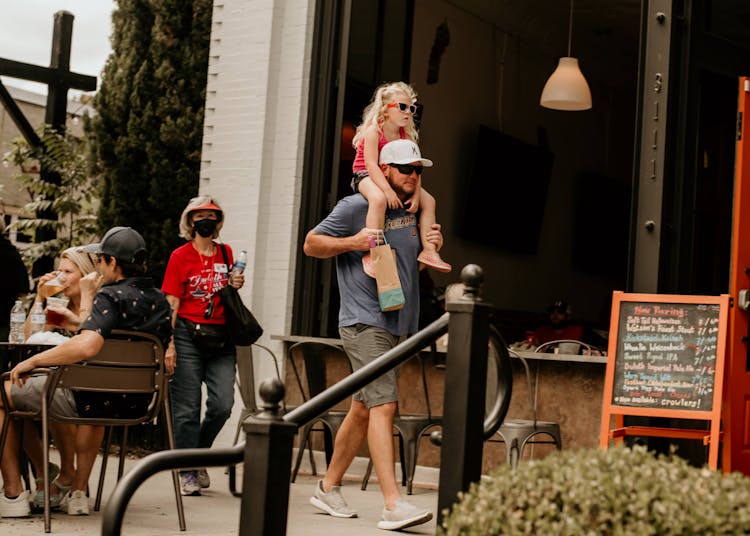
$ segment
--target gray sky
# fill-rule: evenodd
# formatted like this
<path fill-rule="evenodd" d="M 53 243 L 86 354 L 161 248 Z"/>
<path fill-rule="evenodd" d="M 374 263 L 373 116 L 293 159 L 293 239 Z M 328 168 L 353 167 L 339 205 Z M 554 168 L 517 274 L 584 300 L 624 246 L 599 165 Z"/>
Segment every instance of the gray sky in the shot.
<path fill-rule="evenodd" d="M 71 69 L 75 72 L 99 77 L 110 52 L 111 13 L 115 7 L 115 0 L 2 0 L 2 16 L 0 16 L 0 57 L 48 67 L 50 59 L 54 13 L 61 10 L 69 11 L 74 15 L 71 60 Z M 47 90 L 45 85 L 28 82 L 2 76 L 3 84 L 46 94 Z"/>

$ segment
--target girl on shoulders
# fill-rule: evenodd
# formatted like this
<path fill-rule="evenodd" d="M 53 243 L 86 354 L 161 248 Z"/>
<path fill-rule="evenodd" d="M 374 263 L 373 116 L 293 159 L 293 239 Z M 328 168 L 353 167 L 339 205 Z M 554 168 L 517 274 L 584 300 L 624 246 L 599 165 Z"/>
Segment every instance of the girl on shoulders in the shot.
<path fill-rule="evenodd" d="M 434 245 L 426 240 L 426 234 L 436 222 L 436 202 L 434 197 L 421 187 L 421 177 L 416 191 L 412 197 L 403 204 L 388 183 L 379 166 L 379 152 L 385 144 L 396 139 L 408 139 L 417 142 L 418 136 L 413 117 L 416 110 L 416 94 L 411 86 L 403 82 L 384 84 L 377 88 L 371 101 L 363 112 L 362 123 L 358 126 L 352 142 L 356 151 L 353 167 L 352 189 L 362 194 L 368 201 L 369 206 L 366 218 L 366 228 L 383 231 L 386 209 L 405 207 L 408 212 L 415 213 L 421 209 L 419 219 L 420 236 L 423 248 L 417 259 L 422 263 L 441 272 L 450 272 L 451 265 L 442 260 Z M 365 272 L 374 277 L 370 256 L 366 255 L 363 259 Z"/>

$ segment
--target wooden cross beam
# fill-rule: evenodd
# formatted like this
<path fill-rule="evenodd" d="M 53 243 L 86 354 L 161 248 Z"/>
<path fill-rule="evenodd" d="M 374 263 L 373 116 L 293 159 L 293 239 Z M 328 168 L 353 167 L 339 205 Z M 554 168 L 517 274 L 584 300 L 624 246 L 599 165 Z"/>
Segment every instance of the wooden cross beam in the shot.
<path fill-rule="evenodd" d="M 54 14 L 54 22 L 51 57 L 49 68 L 0 58 L 0 75 L 44 83 L 48 88 L 45 116 L 45 122 L 58 132 L 64 134 L 67 109 L 67 95 L 70 88 L 90 91 L 97 88 L 97 77 L 70 72 L 70 61 L 73 21 L 74 17 L 72 13 L 65 11 L 59 11 Z M 29 144 L 39 148 L 43 143 L 4 86 L 0 83 L 0 100 Z M 53 266 L 53 259 L 49 257 L 42 257 L 35 262 L 32 272 L 34 276 L 49 272 Z M 54 184 L 60 184 L 61 180 L 60 175 L 42 166 L 40 174 L 42 180 Z M 44 241 L 56 237 L 53 231 L 38 229 L 36 233 L 37 241 Z M 38 212 L 37 217 L 45 219 L 57 219 L 56 213 L 52 209 Z"/>
<path fill-rule="evenodd" d="M 96 77 L 75 73 L 68 71 L 69 67 L 69 49 L 67 58 L 68 64 L 65 68 L 53 65 L 55 58 L 54 49 L 50 67 L 44 67 L 20 62 L 4 58 L 0 58 L 0 74 L 16 78 L 19 78 L 51 85 L 63 83 L 73 88 L 91 90 L 96 88 Z"/>
<path fill-rule="evenodd" d="M 67 107 L 67 95 L 69 88 L 90 91 L 97 88 L 97 77 L 70 72 L 70 61 L 73 21 L 74 17 L 72 13 L 65 11 L 57 11 L 54 16 L 54 22 L 51 57 L 49 68 L 11 60 L 0 57 L 0 75 L 47 84 L 48 90 L 45 117 L 45 122 L 59 132 L 64 132 Z M 16 125 L 31 145 L 38 146 L 40 142 L 33 129 L 4 87 L 0 87 L 0 100 L 8 111 Z"/>
<path fill-rule="evenodd" d="M 0 100 L 16 126 L 19 130 L 29 145 L 33 147 L 40 147 L 42 142 L 38 135 L 4 85 L 0 82 Z"/>

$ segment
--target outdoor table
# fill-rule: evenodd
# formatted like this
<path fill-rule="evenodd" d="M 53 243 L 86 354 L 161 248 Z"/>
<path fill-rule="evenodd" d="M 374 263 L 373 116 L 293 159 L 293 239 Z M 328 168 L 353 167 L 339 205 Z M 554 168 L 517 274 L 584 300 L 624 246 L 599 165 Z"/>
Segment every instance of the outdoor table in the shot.
<path fill-rule="evenodd" d="M 0 374 L 9 371 L 18 363 L 32 356 L 55 346 L 54 344 L 29 343 L 12 343 L 5 341 L 0 343 Z"/>

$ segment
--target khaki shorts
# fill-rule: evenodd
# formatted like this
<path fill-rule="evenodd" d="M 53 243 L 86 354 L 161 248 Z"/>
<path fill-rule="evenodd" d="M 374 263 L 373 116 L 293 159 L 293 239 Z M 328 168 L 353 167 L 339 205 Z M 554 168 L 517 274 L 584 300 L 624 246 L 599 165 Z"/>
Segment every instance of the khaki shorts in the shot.
<path fill-rule="evenodd" d="M 400 339 L 384 329 L 363 324 L 356 324 L 352 326 L 340 327 L 339 332 L 346 352 L 354 371 L 358 370 L 395 346 Z M 397 375 L 396 370 L 391 370 L 364 387 L 353 395 L 353 400 L 362 401 L 368 409 L 384 404 L 398 401 Z"/>
<path fill-rule="evenodd" d="M 49 376 L 43 375 L 36 375 L 28 378 L 23 387 L 18 387 L 15 383 L 11 387 L 11 399 L 16 409 L 22 411 L 37 412 L 41 411 L 42 392 Z M 55 390 L 51 405 L 48 409 L 49 415 L 53 416 L 68 417 L 78 417 L 77 407 L 73 395 L 71 391 L 63 388 Z"/>

